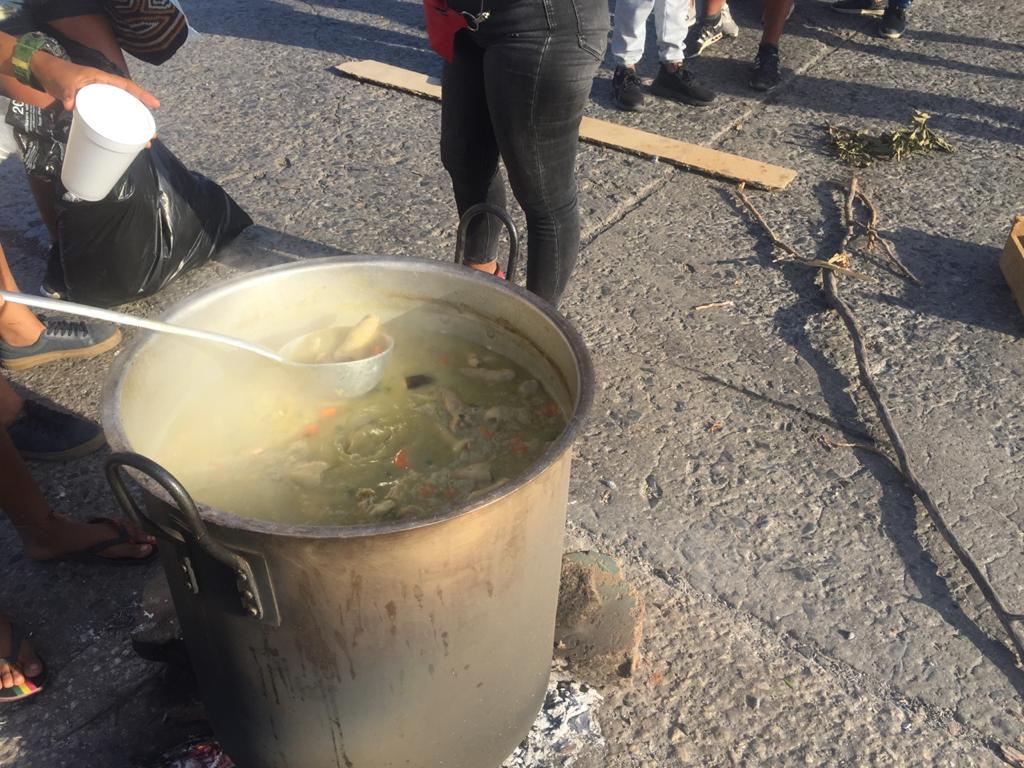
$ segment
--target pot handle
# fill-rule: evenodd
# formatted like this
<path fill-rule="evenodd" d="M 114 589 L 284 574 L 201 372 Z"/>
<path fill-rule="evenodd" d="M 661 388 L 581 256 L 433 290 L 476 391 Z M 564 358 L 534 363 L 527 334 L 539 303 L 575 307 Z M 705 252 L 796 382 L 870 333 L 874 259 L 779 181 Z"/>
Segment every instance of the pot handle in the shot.
<path fill-rule="evenodd" d="M 498 218 L 507 229 L 509 237 L 509 254 L 505 277 L 509 282 L 513 282 L 519 253 L 518 236 L 514 223 L 508 213 L 503 209 L 497 206 L 485 203 L 481 203 L 468 208 L 460 219 L 457 237 L 455 256 L 455 263 L 462 264 L 464 260 L 468 227 L 472 220 L 483 214 L 490 214 Z"/>
<path fill-rule="evenodd" d="M 266 613 L 251 565 L 246 559 L 225 547 L 210 536 L 193 499 L 181 483 L 162 466 L 148 458 L 135 453 L 114 453 L 105 462 L 106 477 L 120 507 L 140 527 L 156 536 L 180 543 L 189 538 L 211 557 L 231 569 L 235 573 L 237 587 L 244 610 L 251 617 L 262 620 Z M 123 467 L 133 469 L 149 477 L 168 493 L 184 519 L 183 531 L 170 527 L 151 519 L 127 488 L 124 477 Z"/>

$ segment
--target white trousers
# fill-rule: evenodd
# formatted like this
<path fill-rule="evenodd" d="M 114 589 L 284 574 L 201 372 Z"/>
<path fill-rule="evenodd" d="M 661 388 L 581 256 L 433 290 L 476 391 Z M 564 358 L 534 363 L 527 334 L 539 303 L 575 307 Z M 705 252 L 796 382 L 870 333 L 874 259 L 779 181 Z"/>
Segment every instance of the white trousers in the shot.
<path fill-rule="evenodd" d="M 611 53 L 616 65 L 633 67 L 642 57 L 645 46 L 647 21 L 653 10 L 658 43 L 659 60 L 663 62 L 681 62 L 684 58 L 685 39 L 688 29 L 689 0 L 616 0 L 614 11 L 614 28 L 611 43 Z"/>

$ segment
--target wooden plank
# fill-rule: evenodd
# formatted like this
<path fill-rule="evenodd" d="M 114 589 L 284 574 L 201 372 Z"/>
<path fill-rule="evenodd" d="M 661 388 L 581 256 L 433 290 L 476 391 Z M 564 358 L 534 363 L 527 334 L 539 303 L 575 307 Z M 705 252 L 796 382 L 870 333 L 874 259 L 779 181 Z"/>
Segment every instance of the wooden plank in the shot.
<path fill-rule="evenodd" d="M 581 138 L 589 142 L 659 160 L 680 167 L 735 181 L 743 181 L 749 185 L 769 189 L 783 189 L 797 176 L 794 170 L 674 139 L 616 123 L 584 117 L 581 126 Z"/>
<path fill-rule="evenodd" d="M 790 169 L 700 146 L 611 122 L 584 117 L 580 129 L 581 140 L 599 145 L 659 160 L 684 168 L 766 189 L 783 189 L 795 178 L 796 172 Z M 336 67 L 336 71 L 363 81 L 434 99 L 441 99 L 441 87 L 438 81 L 423 74 L 371 60 L 344 62 Z"/>
<path fill-rule="evenodd" d="M 333 69 L 361 81 L 381 85 L 417 95 L 440 100 L 441 96 L 441 81 L 423 74 L 372 60 L 362 60 L 341 63 Z"/>

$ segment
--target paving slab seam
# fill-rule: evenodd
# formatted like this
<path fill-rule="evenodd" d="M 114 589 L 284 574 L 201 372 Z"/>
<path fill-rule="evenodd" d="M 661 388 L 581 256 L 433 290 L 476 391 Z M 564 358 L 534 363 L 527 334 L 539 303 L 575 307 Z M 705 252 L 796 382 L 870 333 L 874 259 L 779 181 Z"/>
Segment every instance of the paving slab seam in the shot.
<path fill-rule="evenodd" d="M 111 713 L 118 711 L 127 703 L 132 701 L 148 686 L 152 685 L 159 675 L 159 671 L 146 677 L 141 681 L 123 691 L 123 695 L 117 698 L 106 707 L 97 712 L 84 721 L 54 739 L 51 745 L 56 746 L 66 741 Z"/>
<path fill-rule="evenodd" d="M 862 697 L 865 693 L 909 714 L 916 712 L 924 713 L 924 722 L 939 730 L 948 731 L 951 723 L 955 723 L 964 731 L 957 739 L 985 749 L 998 759 L 1003 759 L 998 742 L 967 722 L 958 719 L 951 710 L 931 705 L 919 697 L 910 697 L 894 686 L 883 683 L 863 672 L 828 655 L 813 643 L 799 639 L 792 632 L 778 633 L 768 623 L 756 616 L 730 605 L 716 596 L 697 591 L 697 600 L 706 603 L 711 603 L 731 612 L 753 629 L 766 641 L 777 641 L 782 647 L 799 655 L 815 668 L 818 673 L 832 679 L 852 699 Z M 674 586 L 670 576 L 653 572 L 653 576 L 662 580 L 670 587 Z"/>
<path fill-rule="evenodd" d="M 791 632 L 778 633 L 771 625 L 755 615 L 731 605 L 717 596 L 696 590 L 686 578 L 674 578 L 660 569 L 650 568 L 650 564 L 640 559 L 649 570 L 652 577 L 661 580 L 670 588 L 683 592 L 678 583 L 683 581 L 701 603 L 716 605 L 730 612 L 752 629 L 766 642 L 775 642 L 799 655 L 815 667 L 818 672 L 832 679 L 852 697 L 860 696 L 865 693 L 909 713 L 916 711 L 925 713 L 925 722 L 945 731 L 951 722 L 957 722 L 966 732 L 962 740 L 971 742 L 988 750 L 997 758 L 1001 757 L 998 745 L 988 736 L 968 723 L 957 720 L 952 711 L 931 705 L 918 697 L 909 697 L 893 686 L 883 683 L 863 672 L 828 655 L 813 643 L 799 639 Z"/>
<path fill-rule="evenodd" d="M 783 645 L 814 664 L 833 678 L 839 678 L 907 711 L 925 712 L 930 723 L 943 726 L 953 721 L 970 733 L 971 738 L 998 758 L 1001 754 L 998 742 L 965 720 L 957 718 L 951 709 L 936 706 L 917 696 L 909 696 L 896 686 L 885 683 L 833 656 L 812 641 L 802 639 L 793 632 L 778 633 L 771 623 L 751 613 L 742 610 L 714 594 L 699 590 L 685 575 L 675 578 L 657 567 L 651 573 L 671 587 L 681 582 L 696 595 L 742 617 L 764 637 L 777 639 Z M 825 338 L 825 348 L 831 348 L 834 369 L 849 382 L 856 405 L 859 422 L 870 435 L 851 425 L 834 424 L 842 432 L 858 434 L 879 449 L 892 473 L 891 481 L 913 499 L 913 495 L 890 451 L 889 442 L 865 389 L 857 375 L 855 363 L 841 358 L 854 356 L 847 339 L 829 333 Z M 705 372 L 669 361 L 672 366 L 707 376 Z M 631 555 L 647 566 L 652 566 L 641 553 L 634 551 Z M 955 561 L 951 566 L 968 575 L 961 562 Z M 938 535 L 938 530 L 929 522 L 925 523 L 931 533 Z M 990 638 L 1002 645 L 1007 644 L 989 633 Z M 830 312 L 832 322 L 839 324 L 839 318 Z M 660 459 L 655 459 L 655 471 L 660 466 Z M 667 445 L 667 440 L 659 448 L 655 456 Z M 770 400 L 773 406 L 781 405 Z"/>
<path fill-rule="evenodd" d="M 846 44 L 856 36 L 864 34 L 856 30 L 850 30 L 848 34 L 836 34 L 842 41 L 842 45 L 834 46 L 827 46 L 818 56 L 814 57 L 796 69 L 792 71 L 793 75 L 780 86 L 772 91 L 729 124 L 711 136 L 707 146 L 715 147 L 739 126 L 747 122 L 750 117 L 756 113 L 775 103 L 779 95 L 784 93 L 792 87 L 798 77 L 808 72 L 818 64 L 826 60 L 833 55 L 846 49 Z M 783 41 L 786 33 L 783 32 Z"/>
<path fill-rule="evenodd" d="M 919 712 L 924 713 L 926 723 L 940 730 L 948 730 L 951 723 L 955 723 L 964 730 L 957 739 L 985 749 L 998 759 L 1003 759 L 997 742 L 969 723 L 957 719 L 951 710 L 931 705 L 920 698 L 907 696 L 894 686 L 886 684 L 855 668 L 826 654 L 813 643 L 798 638 L 791 632 L 780 633 L 769 623 L 755 615 L 740 609 L 719 597 L 696 588 L 684 575 L 674 576 L 655 566 L 637 550 L 615 544 L 596 531 L 569 523 L 570 534 L 587 542 L 587 546 L 595 550 L 615 554 L 627 563 L 628 567 L 642 570 L 649 578 L 658 580 L 675 593 L 690 595 L 697 603 L 715 607 L 731 614 L 738 623 L 744 624 L 766 645 L 776 644 L 798 655 L 814 667 L 818 674 L 835 681 L 836 686 L 852 698 L 860 697 L 866 694 L 908 713 Z"/>
<path fill-rule="evenodd" d="M 619 205 L 602 221 L 582 233 L 580 249 L 583 250 L 605 233 L 643 205 L 647 200 L 658 192 L 671 181 L 673 174 L 668 173 L 649 183 L 636 194 Z"/>
<path fill-rule="evenodd" d="M 859 419 L 860 427 L 852 423 L 845 423 L 830 417 L 824 417 L 796 404 L 776 399 L 728 380 L 711 371 L 690 366 L 672 359 L 665 359 L 664 364 L 676 369 L 698 375 L 701 379 L 725 388 L 749 398 L 753 401 L 763 403 L 776 410 L 781 414 L 791 415 L 809 428 L 814 429 L 830 428 L 850 439 L 868 442 L 876 442 L 875 434 L 871 430 L 871 425 L 863 419 Z M 847 380 L 853 381 L 847 376 Z"/>

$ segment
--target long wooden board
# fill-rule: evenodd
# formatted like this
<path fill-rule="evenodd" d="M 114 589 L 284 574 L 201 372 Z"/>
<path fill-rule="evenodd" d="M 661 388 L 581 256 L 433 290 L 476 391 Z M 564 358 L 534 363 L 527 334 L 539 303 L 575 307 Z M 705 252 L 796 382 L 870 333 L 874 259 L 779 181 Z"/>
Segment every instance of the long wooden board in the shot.
<path fill-rule="evenodd" d="M 581 139 L 596 144 L 652 158 L 685 168 L 767 189 L 783 189 L 796 177 L 796 171 L 667 137 L 611 122 L 584 117 L 581 126 Z M 359 80 L 430 98 L 441 99 L 441 87 L 438 81 L 423 74 L 372 60 L 343 62 L 334 70 Z"/>

